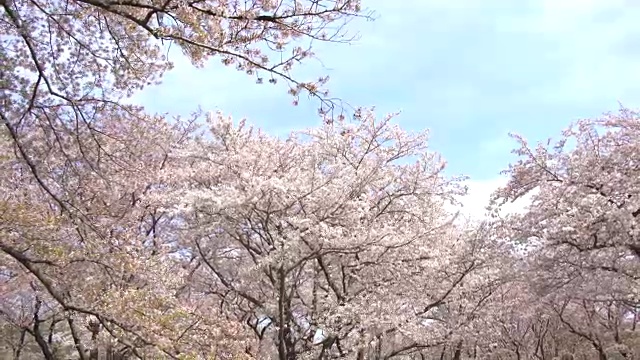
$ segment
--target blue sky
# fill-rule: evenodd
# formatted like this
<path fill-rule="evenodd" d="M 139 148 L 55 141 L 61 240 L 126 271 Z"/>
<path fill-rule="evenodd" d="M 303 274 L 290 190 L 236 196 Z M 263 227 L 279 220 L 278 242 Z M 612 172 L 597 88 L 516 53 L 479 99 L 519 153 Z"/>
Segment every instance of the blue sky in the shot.
<path fill-rule="evenodd" d="M 402 1 L 362 0 L 364 6 L 376 11 L 377 21 L 353 21 L 349 30 L 360 33 L 360 39 L 352 45 L 330 44 L 314 48 L 324 67 L 317 62 L 309 62 L 297 73 L 312 79 L 322 74 L 330 75 L 330 92 L 354 105 L 375 106 L 380 113 L 403 111 L 397 121 L 407 129 L 432 129 L 432 148 L 442 153 L 449 162 L 449 173 L 470 175 L 477 186 L 492 187 L 512 158 L 509 152 L 514 144 L 506 134 L 511 131 L 522 134 L 533 141 L 555 136 L 574 119 L 597 116 L 606 111 L 617 110 L 619 101 L 628 107 L 638 107 L 640 91 L 640 3 L 630 0 L 410 0 Z M 135 99 L 152 111 L 185 114 L 200 106 L 206 110 L 219 109 L 235 118 L 246 117 L 251 123 L 278 134 L 318 124 L 319 120 L 315 115 L 316 103 L 306 102 L 294 108 L 284 86 L 256 85 L 252 78 L 224 67 L 216 60 L 204 69 L 194 69 L 174 51 L 172 58 L 178 66 L 166 76 L 162 85 L 147 89 Z"/>

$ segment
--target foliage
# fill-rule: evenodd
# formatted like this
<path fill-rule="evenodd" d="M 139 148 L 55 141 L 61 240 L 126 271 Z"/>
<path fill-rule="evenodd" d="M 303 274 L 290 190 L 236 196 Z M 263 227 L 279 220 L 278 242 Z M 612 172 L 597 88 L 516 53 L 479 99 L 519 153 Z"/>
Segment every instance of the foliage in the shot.
<path fill-rule="evenodd" d="M 340 121 L 296 134 L 285 140 L 274 139 L 243 125 L 235 127 L 230 120 L 219 115 L 210 119 L 208 136 L 182 149 L 174 166 L 164 169 L 170 190 L 156 195 L 174 215 L 183 219 L 183 231 L 179 236 L 184 247 L 193 258 L 193 291 L 211 296 L 230 317 L 246 322 L 254 331 L 257 339 L 269 344 L 284 359 L 334 351 L 336 356 L 353 356 L 373 341 L 402 340 L 403 349 L 388 349 L 398 355 L 448 340 L 494 289 L 493 282 L 500 276 L 489 267 L 497 251 L 492 243 L 483 237 L 461 231 L 452 231 L 451 218 L 443 209 L 443 204 L 462 191 L 455 179 L 446 179 L 441 174 L 444 164 L 437 154 L 427 151 L 427 134 L 408 134 L 391 124 L 391 116 L 378 121 L 373 113 L 366 113 L 358 123 Z"/>
<path fill-rule="evenodd" d="M 483 222 L 461 221 L 444 206 L 466 192 L 459 178 L 444 176 L 445 161 L 428 147 L 428 132 L 410 133 L 393 124 L 394 116 L 378 117 L 371 111 L 357 110 L 352 121 L 329 113 L 337 101 L 327 98 L 325 76 L 314 82 L 300 80 L 291 73 L 293 65 L 314 55 L 299 41 L 349 42 L 342 25 L 363 13 L 358 0 L 205 1 L 0 0 L 0 233 L 0 357 L 18 359 L 232 359 L 392 359 L 632 359 L 640 355 L 640 246 L 638 223 L 640 212 L 640 117 L 627 108 L 594 120 L 581 120 L 565 131 L 560 141 L 531 147 L 517 135 L 519 160 L 506 171 L 510 181 L 494 195 L 495 217 Z M 162 50 L 169 43 L 178 45 L 196 67 L 215 57 L 262 82 L 284 79 L 295 102 L 303 92 L 319 99 L 325 122 L 282 140 L 219 114 L 175 119 L 150 115 L 138 106 L 123 105 L 123 99 L 159 79 L 173 66 Z M 498 217 L 501 204 L 530 195 L 532 204 L 522 213 Z"/>
<path fill-rule="evenodd" d="M 541 144 L 531 149 L 523 138 L 516 136 L 521 146 L 515 152 L 523 158 L 506 172 L 511 177 L 508 185 L 496 193 L 496 200 L 508 201 L 532 193 L 532 204 L 524 214 L 513 215 L 499 222 L 501 237 L 528 239 L 530 250 L 523 265 L 529 279 L 528 284 L 534 300 L 542 306 L 536 313 L 547 313 L 577 344 L 578 349 L 588 349 L 604 360 L 612 349 L 622 353 L 637 352 L 636 331 L 640 301 L 640 241 L 638 237 L 639 194 L 637 156 L 640 137 L 640 119 L 635 111 L 623 109 L 616 113 L 608 114 L 600 119 L 579 121 L 563 133 L 563 138 L 553 146 Z"/>
<path fill-rule="evenodd" d="M 342 27 L 353 17 L 363 16 L 358 0 L 319 1 L 209 1 L 75 1 L 4 0 L 0 4 L 0 119 L 3 127 L 0 148 L 0 254 L 3 329 L 14 329 L 22 334 L 9 344 L 14 350 L 35 342 L 44 358 L 92 357 L 99 342 L 124 346 L 133 357 L 203 356 L 207 354 L 241 354 L 244 347 L 242 332 L 238 325 L 216 317 L 217 311 L 183 295 L 186 277 L 173 230 L 175 221 L 143 201 L 144 194 L 163 185 L 158 176 L 174 149 L 191 137 L 192 122 L 179 121 L 172 125 L 165 118 L 146 115 L 141 107 L 125 105 L 124 98 L 156 81 L 173 66 L 163 51 L 169 44 L 177 44 L 197 67 L 216 55 L 224 65 L 231 65 L 262 82 L 265 76 L 271 84 L 283 78 L 295 99 L 305 92 L 318 98 L 326 111 L 334 104 L 323 87 L 327 80 L 326 76 L 316 81 L 300 81 L 290 72 L 295 64 L 313 56 L 312 50 L 301 46 L 301 40 L 337 42 L 351 41 Z M 51 334 L 58 333 L 73 344 L 75 355 L 55 353 L 60 340 Z"/>

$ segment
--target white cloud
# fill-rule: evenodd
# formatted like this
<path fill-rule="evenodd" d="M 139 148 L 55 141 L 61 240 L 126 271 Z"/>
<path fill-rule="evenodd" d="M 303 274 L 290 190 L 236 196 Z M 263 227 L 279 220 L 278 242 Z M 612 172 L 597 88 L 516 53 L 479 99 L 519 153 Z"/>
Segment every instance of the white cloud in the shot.
<path fill-rule="evenodd" d="M 455 211 L 460 211 L 461 216 L 475 220 L 481 220 L 489 218 L 486 208 L 489 204 L 490 198 L 494 191 L 507 184 L 507 178 L 503 176 L 492 179 L 484 180 L 470 180 L 464 183 L 468 188 L 468 195 L 458 198 L 463 206 L 451 207 L 448 210 Z M 524 212 L 531 202 L 531 198 L 535 192 L 532 192 L 526 196 L 512 203 L 504 204 L 501 208 L 500 215 L 504 215 Z"/>

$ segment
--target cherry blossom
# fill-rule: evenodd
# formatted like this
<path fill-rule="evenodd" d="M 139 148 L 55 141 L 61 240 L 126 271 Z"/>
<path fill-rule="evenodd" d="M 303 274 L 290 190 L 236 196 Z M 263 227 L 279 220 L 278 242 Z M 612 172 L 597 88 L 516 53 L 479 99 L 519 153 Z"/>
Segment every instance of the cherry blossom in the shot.
<path fill-rule="evenodd" d="M 499 248 L 482 233 L 456 230 L 452 223 L 454 217 L 442 207 L 464 191 L 455 178 L 446 178 L 441 173 L 445 164 L 437 154 L 429 151 L 427 133 L 409 134 L 393 124 L 391 116 L 380 119 L 370 112 L 363 112 L 359 122 L 340 121 L 293 134 L 286 140 L 271 137 L 242 123 L 236 126 L 230 119 L 219 114 L 210 117 L 208 135 L 182 148 L 173 164 L 179 168 L 166 167 L 164 179 L 170 190 L 158 192 L 151 197 L 165 205 L 168 212 L 185 220 L 180 242 L 194 259 L 192 291 L 216 299 L 223 311 L 253 329 L 261 350 L 279 354 L 280 358 L 323 356 L 359 357 L 377 346 L 389 356 L 408 355 L 426 348 L 449 342 L 500 285 L 501 274 L 491 268 Z"/>

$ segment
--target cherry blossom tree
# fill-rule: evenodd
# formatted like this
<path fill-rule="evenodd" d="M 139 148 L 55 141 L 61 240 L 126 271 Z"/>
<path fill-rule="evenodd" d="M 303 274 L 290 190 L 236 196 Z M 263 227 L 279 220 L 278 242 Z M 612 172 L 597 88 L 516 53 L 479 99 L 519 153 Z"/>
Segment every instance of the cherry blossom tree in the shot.
<path fill-rule="evenodd" d="M 326 76 L 312 82 L 293 75 L 294 65 L 313 56 L 311 42 L 350 42 L 343 26 L 352 18 L 367 15 L 356 0 L 193 1 L 91 0 L 52 1 L 0 0 L 0 261 L 0 357 L 92 360 L 104 355 L 117 359 L 277 358 L 282 360 L 342 358 L 355 359 L 630 359 L 640 354 L 640 245 L 638 223 L 640 212 L 640 114 L 627 109 L 593 120 L 580 120 L 563 133 L 562 140 L 533 147 L 517 135 L 519 161 L 508 168 L 509 183 L 494 195 L 494 207 L 528 196 L 532 204 L 523 212 L 478 223 L 458 221 L 444 206 L 466 192 L 459 178 L 444 176 L 445 161 L 428 147 L 428 132 L 409 133 L 392 124 L 394 116 L 379 118 L 371 111 L 357 110 L 353 121 L 337 115 L 313 128 L 280 139 L 218 114 L 209 116 L 203 129 L 201 112 L 185 120 L 147 115 L 142 107 L 126 105 L 123 99 L 157 81 L 173 66 L 163 50 L 175 43 L 197 67 L 214 57 L 261 82 L 285 81 L 295 102 L 305 93 L 319 99 L 323 116 L 337 104 L 326 92 Z"/>
<path fill-rule="evenodd" d="M 185 279 L 171 230 L 175 221 L 142 201 L 143 194 L 161 185 L 155 177 L 168 160 L 171 149 L 190 137 L 190 129 L 171 128 L 165 119 L 146 115 L 141 107 L 125 105 L 124 98 L 158 80 L 173 65 L 163 51 L 171 44 L 177 44 L 196 67 L 216 56 L 224 63 L 255 77 L 257 82 L 285 80 L 296 101 L 303 92 L 319 98 L 325 111 L 333 105 L 325 89 L 326 76 L 316 81 L 300 80 L 290 72 L 294 65 L 314 55 L 301 41 L 347 42 L 352 39 L 342 28 L 353 17 L 365 15 L 358 0 L 221 2 L 184 1 L 72 1 L 2 0 L 0 6 L 0 119 L 3 126 L 0 159 L 0 229 L 1 287 L 3 324 L 20 332 L 14 351 L 25 344 L 25 337 L 35 342 L 46 359 L 57 357 L 54 336 L 46 338 L 45 327 L 70 335 L 77 357 L 93 356 L 91 348 L 103 336 L 139 357 L 141 349 L 152 352 L 143 356 L 202 356 L 228 351 L 217 338 L 226 338 L 229 345 L 235 341 L 235 326 L 215 317 L 215 310 L 201 310 L 202 304 L 181 292 Z"/>
<path fill-rule="evenodd" d="M 323 86 L 329 78 L 321 77 L 315 81 L 300 81 L 290 72 L 294 65 L 312 56 L 312 49 L 301 46 L 305 39 L 311 42 L 349 42 L 352 38 L 344 31 L 344 25 L 353 17 L 364 16 L 359 0 L 294 1 L 290 0 L 246 1 L 145 1 L 75 0 L 66 2 L 31 0 L 3 0 L 0 4 L 0 65 L 0 83 L 1 119 L 16 143 L 20 146 L 23 128 L 33 123 L 55 129 L 62 124 L 82 126 L 92 129 L 92 121 L 107 107 L 134 121 L 140 109 L 122 104 L 122 99 L 149 84 L 158 82 L 164 72 L 172 67 L 163 45 L 176 44 L 196 66 L 203 66 L 209 58 L 218 57 L 224 65 L 233 66 L 262 82 L 266 76 L 271 84 L 282 78 L 289 84 L 289 92 L 297 99 L 300 94 L 306 93 L 321 99 L 326 110 L 331 103 Z"/>
<path fill-rule="evenodd" d="M 442 176 L 445 164 L 437 154 L 428 150 L 427 133 L 410 134 L 393 125 L 391 116 L 380 119 L 364 111 L 356 122 L 343 120 L 294 134 L 285 140 L 274 138 L 241 123 L 237 126 L 220 114 L 209 117 L 210 132 L 182 149 L 173 163 L 164 170 L 167 187 L 148 196 L 165 205 L 167 211 L 183 220 L 183 228 L 179 237 L 186 257 L 192 259 L 189 291 L 217 304 L 231 318 L 245 323 L 259 341 L 258 353 L 275 353 L 282 359 L 329 357 L 365 358 L 376 352 L 384 358 L 404 356 L 454 341 L 464 331 L 500 284 L 501 272 L 491 265 L 499 255 L 499 246 L 481 232 L 455 228 L 442 205 L 464 191 L 456 179 Z"/>
<path fill-rule="evenodd" d="M 527 275 L 530 281 L 519 281 L 503 285 L 502 289 L 507 289 L 491 304 L 499 307 L 483 318 L 485 331 L 476 343 L 475 355 L 479 357 L 485 356 L 498 359 L 542 359 L 565 358 L 606 359 L 616 358 L 625 359 L 633 358 L 639 349 L 638 345 L 639 335 L 634 328 L 633 317 L 629 317 L 628 309 L 624 303 L 612 301 L 598 301 L 575 297 L 569 288 L 549 294 L 538 294 L 534 285 L 537 281 L 535 268 L 530 268 Z"/>
<path fill-rule="evenodd" d="M 577 341 L 596 352 L 599 359 L 607 359 L 607 349 L 613 346 L 623 353 L 626 345 L 620 334 L 632 332 L 624 336 L 628 339 L 635 338 L 640 284 L 640 241 L 638 237 L 638 218 L 640 205 L 637 156 L 640 137 L 640 120 L 636 112 L 623 108 L 617 113 L 611 113 L 599 119 L 578 121 L 563 133 L 563 138 L 551 147 L 551 141 L 531 149 L 522 137 L 515 136 L 521 147 L 514 152 L 523 158 L 505 172 L 511 177 L 507 186 L 496 193 L 495 201 L 511 201 L 532 193 L 532 204 L 524 214 L 511 215 L 501 221 L 501 237 L 513 239 L 531 245 L 527 258 L 527 270 L 530 276 L 529 287 L 545 307 L 541 311 L 548 313 Z"/>
<path fill-rule="evenodd" d="M 282 78 L 289 83 L 291 94 L 296 98 L 304 92 L 322 99 L 325 108 L 331 105 L 323 86 L 327 79 L 323 77 L 315 82 L 297 80 L 290 71 L 294 65 L 313 55 L 312 51 L 299 46 L 301 40 L 341 42 L 350 40 L 343 27 L 352 17 L 361 16 L 361 6 L 358 0 L 221 2 L 183 1 L 73 1 L 5 0 L 0 2 L 0 121 L 39 185 L 44 182 L 38 178 L 49 170 L 38 167 L 42 159 L 38 151 L 47 153 L 48 149 L 32 149 L 34 132 L 45 131 L 56 137 L 64 137 L 66 131 L 117 136 L 100 127 L 111 115 L 133 122 L 142 121 L 146 116 L 142 108 L 126 104 L 125 98 L 149 84 L 158 82 L 165 71 L 173 65 L 164 53 L 162 44 L 177 44 L 197 67 L 212 57 L 218 56 L 225 65 L 233 65 L 260 81 L 269 76 L 269 83 Z M 67 152 L 69 146 L 94 147 L 100 144 L 81 144 L 77 141 L 49 141 L 46 146 L 58 147 L 57 151 Z M 92 136 L 77 136 L 84 141 L 94 141 Z M 53 192 L 43 189 L 51 196 Z"/>
<path fill-rule="evenodd" d="M 358 0 L 293 1 L 289 0 L 245 1 L 131 1 L 75 0 L 67 2 L 24 0 L 3 0 L 0 4 L 2 8 L 2 44 L 0 77 L 3 83 L 3 115 L 15 128 L 19 121 L 45 110 L 49 111 L 63 107 L 69 112 L 92 109 L 99 102 L 113 101 L 158 80 L 172 65 L 164 52 L 163 44 L 176 44 L 196 66 L 201 66 L 212 57 L 218 57 L 224 65 L 231 65 L 262 82 L 266 76 L 271 83 L 281 78 L 291 85 L 290 93 L 297 97 L 302 91 L 318 97 L 326 96 L 322 86 L 328 78 L 322 77 L 316 81 L 299 81 L 290 73 L 294 65 L 314 55 L 310 47 L 304 47 L 302 42 L 348 42 L 353 39 L 343 27 L 353 17 L 369 17 Z"/>
<path fill-rule="evenodd" d="M 163 118 L 147 118 L 135 123 L 114 116 L 107 122 L 97 122 L 94 126 L 108 134 L 100 136 L 90 131 L 79 132 L 61 129 L 56 133 L 43 131 L 30 137 L 30 151 L 47 150 L 38 154 L 38 169 L 48 169 L 34 179 L 15 145 L 8 141 L 3 142 L 0 184 L 0 224 L 2 267 L 0 314 L 3 325 L 13 328 L 20 334 L 12 346 L 16 350 L 29 341 L 37 344 L 42 359 L 69 358 L 93 359 L 99 348 L 109 347 L 138 358 L 176 358 L 187 356 L 202 358 L 211 354 L 242 353 L 244 349 L 242 329 L 216 316 L 217 312 L 188 297 L 183 291 L 187 274 L 179 257 L 171 219 L 142 200 L 146 191 L 162 185 L 158 175 L 173 150 L 189 137 L 192 130 L 190 122 L 178 121 L 171 126 Z M 48 146 L 51 141 L 76 142 L 77 146 Z M 67 354 L 57 353 L 65 346 Z"/>

